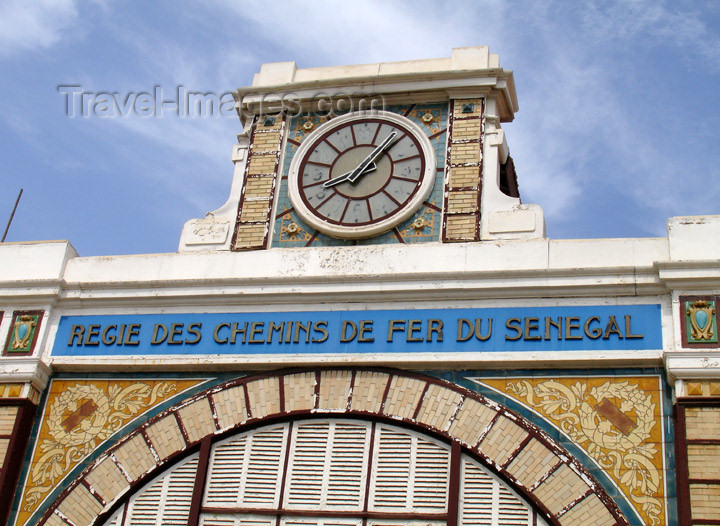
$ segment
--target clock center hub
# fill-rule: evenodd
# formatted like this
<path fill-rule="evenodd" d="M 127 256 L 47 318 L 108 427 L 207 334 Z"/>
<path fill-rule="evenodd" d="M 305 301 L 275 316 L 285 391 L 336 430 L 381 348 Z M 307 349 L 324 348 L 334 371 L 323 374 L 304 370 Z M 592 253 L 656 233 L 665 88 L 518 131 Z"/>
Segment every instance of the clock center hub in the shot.
<path fill-rule="evenodd" d="M 375 161 L 376 169 L 363 174 L 354 183 L 348 182 L 341 183 L 337 185 L 338 192 L 350 198 L 362 198 L 376 193 L 386 186 L 392 173 L 392 165 L 387 155 L 383 155 Z M 350 149 L 342 153 L 336 160 L 329 175 L 333 178 L 353 170 L 375 149 L 371 146 L 359 146 Z"/>

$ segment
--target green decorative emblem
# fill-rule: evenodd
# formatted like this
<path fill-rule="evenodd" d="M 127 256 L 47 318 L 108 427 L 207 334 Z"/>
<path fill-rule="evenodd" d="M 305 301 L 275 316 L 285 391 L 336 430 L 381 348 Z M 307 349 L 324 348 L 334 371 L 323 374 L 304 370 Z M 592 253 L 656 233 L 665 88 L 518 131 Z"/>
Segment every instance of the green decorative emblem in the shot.
<path fill-rule="evenodd" d="M 687 343 L 718 343 L 715 301 L 698 300 L 700 301 L 686 302 L 686 314 L 689 320 L 689 325 L 687 333 Z"/>
<path fill-rule="evenodd" d="M 38 327 L 40 316 L 39 314 L 30 314 L 18 313 L 15 317 L 11 330 L 9 341 L 6 350 L 7 353 L 28 353 L 32 351 L 32 346 L 34 342 L 34 338 Z"/>

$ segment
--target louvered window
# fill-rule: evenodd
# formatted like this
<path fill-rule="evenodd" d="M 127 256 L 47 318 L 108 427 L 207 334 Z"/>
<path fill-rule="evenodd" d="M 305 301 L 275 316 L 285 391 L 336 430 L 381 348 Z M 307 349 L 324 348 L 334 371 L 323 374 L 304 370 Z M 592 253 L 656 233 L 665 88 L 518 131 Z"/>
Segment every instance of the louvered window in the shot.
<path fill-rule="evenodd" d="M 289 509 L 338 509 L 350 511 L 361 511 L 365 492 L 370 429 L 367 424 L 341 421 L 321 422 L 299 422 L 293 427 L 291 452 L 289 460 L 285 505 Z"/>
<path fill-rule="evenodd" d="M 449 470 L 449 446 L 436 443 L 420 435 L 389 426 L 379 425 L 373 462 L 374 468 L 374 483 L 372 487 L 371 510 L 390 510 L 404 512 L 420 511 L 441 513 L 447 510 L 447 497 Z"/>
<path fill-rule="evenodd" d="M 463 455 L 461 467 L 461 476 L 459 514 L 458 523 L 462 526 L 532 526 L 536 524 L 540 526 L 547 526 L 538 516 L 533 523 L 533 511 L 513 492 L 508 488 L 494 475 L 490 473 L 475 460 Z"/>
<path fill-rule="evenodd" d="M 210 449 L 205 487 L 197 525 L 202 526 L 409 526 L 446 526 L 450 488 L 451 449 L 449 445 L 426 435 L 388 424 L 338 419 L 310 419 L 261 427 L 220 441 Z M 516 494 L 478 462 L 463 453 L 460 459 L 458 503 L 459 507 L 458 526 L 548 526 Z M 196 453 L 147 484 L 103 526 L 187 526 L 199 459 Z"/>
<path fill-rule="evenodd" d="M 204 503 L 205 507 L 232 508 L 277 508 L 279 504 L 279 489 L 288 435 L 287 425 L 265 427 L 254 432 L 241 435 L 222 442 L 214 447 L 211 456 Z"/>
<path fill-rule="evenodd" d="M 198 464 L 198 454 L 195 454 L 148 484 L 145 489 L 130 500 L 123 526 L 186 526 L 188 519 Z"/>

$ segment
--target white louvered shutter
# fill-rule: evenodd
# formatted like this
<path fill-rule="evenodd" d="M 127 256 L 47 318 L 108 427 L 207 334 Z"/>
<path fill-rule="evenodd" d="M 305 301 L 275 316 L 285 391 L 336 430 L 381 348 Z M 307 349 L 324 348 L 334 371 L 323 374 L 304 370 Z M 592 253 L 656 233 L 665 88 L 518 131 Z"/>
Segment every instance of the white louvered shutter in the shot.
<path fill-rule="evenodd" d="M 463 526 L 493 526 L 493 495 L 494 491 L 492 477 L 478 466 L 464 459 L 462 463 L 462 480 L 460 496 L 460 518 L 459 523 Z"/>
<path fill-rule="evenodd" d="M 532 513 L 525 504 L 518 499 L 518 497 L 503 485 L 499 485 L 499 498 L 498 523 L 504 526 L 523 526 L 532 525 Z"/>
<path fill-rule="evenodd" d="M 286 495 L 284 505 L 289 509 L 331 509 L 349 511 L 356 511 L 361 509 L 364 499 L 369 443 L 369 424 L 343 421 L 307 421 L 298 423 L 294 426 L 291 441 L 291 451 L 286 484 Z"/>
<path fill-rule="evenodd" d="M 167 473 L 151 482 L 135 497 L 129 503 L 127 516 L 124 526 L 186 526 L 195 482 L 198 460 L 198 453 L 187 459 Z"/>
<path fill-rule="evenodd" d="M 281 526 L 362 526 L 362 519 L 338 519 L 330 518 L 298 517 L 288 517 L 281 520 Z"/>
<path fill-rule="evenodd" d="M 373 423 L 354 420 L 307 420 L 266 426 L 231 437 L 212 446 L 203 506 L 212 509 L 201 513 L 200 526 L 276 526 L 279 513 L 281 526 L 361 526 L 363 519 L 330 515 L 362 511 L 366 498 L 373 517 L 367 519 L 366 526 L 445 526 L 445 521 L 413 519 L 411 513 L 446 514 L 449 483 L 450 446 L 423 434 L 386 424 Z M 459 525 L 464 526 L 531 526 L 534 513 L 529 505 L 479 462 L 464 453 L 461 458 L 459 505 Z M 148 483 L 128 502 L 125 521 L 123 507 L 102 526 L 186 526 L 196 477 L 198 458 L 195 454 Z M 374 437 L 373 454 L 370 459 L 370 439 Z M 547 526 L 546 522 L 537 517 L 537 526 Z M 296 516 L 287 514 L 282 510 L 295 510 Z M 382 519 L 384 513 L 393 515 Z"/>
<path fill-rule="evenodd" d="M 429 439 L 419 434 L 383 425 L 378 425 L 375 445 L 373 482 L 371 486 L 371 510 L 380 511 L 430 513 L 446 513 L 449 476 L 449 446 Z"/>
<path fill-rule="evenodd" d="M 203 506 L 223 508 L 277 508 L 279 501 L 279 485 L 281 480 L 287 442 L 288 424 L 272 426 L 231 438 L 216 445 L 212 451 Z"/>
<path fill-rule="evenodd" d="M 199 526 L 276 526 L 276 521 L 275 517 L 246 515 L 241 517 L 235 517 L 227 515 L 201 514 Z"/>
<path fill-rule="evenodd" d="M 460 500 L 459 506 L 460 510 L 459 522 L 460 526 L 532 526 L 532 512 L 527 504 L 523 502 L 498 479 L 478 463 L 463 455 Z"/>

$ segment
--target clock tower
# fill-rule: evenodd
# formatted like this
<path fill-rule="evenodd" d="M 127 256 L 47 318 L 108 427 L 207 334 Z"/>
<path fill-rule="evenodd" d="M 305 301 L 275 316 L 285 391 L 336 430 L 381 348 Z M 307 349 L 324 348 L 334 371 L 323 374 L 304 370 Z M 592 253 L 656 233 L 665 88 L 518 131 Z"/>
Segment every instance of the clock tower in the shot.
<path fill-rule="evenodd" d="M 243 129 L 233 150 L 234 174 L 229 198 L 221 208 L 184 224 L 178 253 L 80 257 L 67 241 L 0 243 L 0 523 L 15 526 L 119 526 L 179 524 L 191 526 L 622 526 L 720 524 L 720 338 L 720 215 L 670 218 L 666 238 L 552 240 L 545 236 L 542 208 L 522 202 L 503 126 L 518 109 L 513 77 L 485 47 L 454 49 L 449 58 L 298 70 L 294 62 L 264 64 L 250 86 L 234 92 Z"/>
<path fill-rule="evenodd" d="M 514 167 L 501 123 L 512 121 L 518 107 L 512 71 L 501 69 L 497 55 L 490 54 L 487 47 L 455 48 L 450 58 L 350 66 L 298 69 L 294 62 L 264 64 L 250 86 L 238 89 L 235 95 L 243 129 L 233 153 L 235 168 L 231 196 L 220 209 L 185 224 L 179 250 L 250 250 L 270 248 L 440 242 L 444 243 L 545 237 L 542 208 L 521 203 Z"/>

